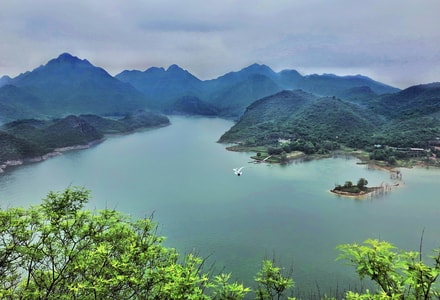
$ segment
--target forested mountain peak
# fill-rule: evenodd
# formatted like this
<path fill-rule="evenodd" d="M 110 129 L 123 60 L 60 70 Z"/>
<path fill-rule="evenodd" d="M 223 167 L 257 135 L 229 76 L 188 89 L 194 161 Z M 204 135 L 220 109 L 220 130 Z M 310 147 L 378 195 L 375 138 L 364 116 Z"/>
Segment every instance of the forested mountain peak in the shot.
<path fill-rule="evenodd" d="M 137 83 L 137 85 L 143 80 L 144 84 L 150 84 L 149 80 L 159 81 L 170 80 L 174 80 L 178 77 L 183 78 L 183 77 L 192 79 L 197 81 L 201 81 L 197 77 L 193 75 L 176 64 L 172 64 L 166 69 L 162 67 L 150 67 L 144 71 L 134 70 L 125 70 L 116 75 L 115 77 L 120 80 L 125 82 L 129 82 L 134 79 Z"/>
<path fill-rule="evenodd" d="M 238 82 L 246 79 L 250 76 L 252 75 L 259 74 L 264 75 L 270 78 L 276 77 L 276 73 L 269 67 L 265 65 L 261 65 L 255 63 L 238 71 L 235 71 L 229 72 L 211 81 L 217 81 L 230 83 L 234 84 Z"/>
<path fill-rule="evenodd" d="M 264 64 L 262 64 L 254 63 L 247 67 L 243 68 L 240 72 L 248 73 L 252 73 L 269 74 L 274 74 L 274 72 L 271 68 Z"/>
<path fill-rule="evenodd" d="M 88 80 L 93 77 L 94 79 L 99 78 L 107 80 L 113 80 L 112 76 L 105 71 L 104 69 L 94 66 L 86 59 L 82 60 L 75 56 L 73 56 L 67 53 L 63 53 L 56 58 L 51 60 L 45 65 L 39 67 L 30 72 L 27 72 L 12 79 L 12 83 L 19 86 L 30 86 L 53 83 L 66 85 L 77 84 L 82 81 Z"/>
<path fill-rule="evenodd" d="M 51 60 L 46 64 L 11 79 L 10 84 L 18 87 L 24 92 L 33 96 L 33 102 L 29 103 L 34 110 L 36 114 L 45 115 L 49 117 L 60 117 L 70 114 L 93 113 L 102 114 L 125 113 L 138 109 L 150 107 L 148 98 L 130 85 L 122 82 L 114 78 L 103 69 L 95 66 L 85 59 L 80 59 L 68 53 L 64 53 Z M 26 98 L 17 93 L 12 97 L 15 107 L 24 106 Z"/>
<path fill-rule="evenodd" d="M 78 63 L 82 63 L 86 64 L 91 65 L 89 61 L 86 59 L 81 59 L 76 56 L 74 56 L 69 53 L 65 52 L 65 53 L 60 54 L 57 58 L 53 59 L 48 62 L 48 65 L 52 64 L 61 63 L 69 63 L 73 64 Z"/>
<path fill-rule="evenodd" d="M 432 82 L 434 83 L 423 84 L 412 86 L 407 88 L 403 90 L 398 94 L 403 95 L 409 95 L 407 96 L 415 95 L 420 96 L 418 95 L 425 94 L 423 95 L 430 94 L 435 94 L 438 98 L 438 96 L 440 89 L 440 82 Z"/>
<path fill-rule="evenodd" d="M 218 109 L 218 115 L 237 119 L 252 102 L 286 89 L 300 89 L 321 96 L 328 96 L 367 101 L 379 94 L 394 93 L 399 90 L 361 75 L 341 76 L 330 74 L 319 75 L 315 74 L 303 76 L 296 70 L 284 70 L 275 73 L 268 65 L 255 63 L 239 70 L 230 72 L 211 80 L 201 80 L 176 64 L 172 64 L 168 68 L 154 67 L 142 71 L 136 70 L 124 71 L 113 77 L 104 70 L 91 64 L 88 60 L 79 58 L 68 53 L 62 54 L 30 72 L 24 73 L 10 80 L 6 77 L 3 81 L 23 89 L 38 99 L 43 109 L 40 113 L 52 116 L 87 113 L 125 113 L 130 110 L 148 107 L 163 111 L 173 111 L 173 105 L 184 97 L 196 97 L 201 101 Z M 372 90 L 352 90 L 361 87 Z M 11 112 L 18 109 L 11 108 Z"/>
<path fill-rule="evenodd" d="M 3 85 L 9 84 L 12 78 L 6 75 L 5 75 L 1 77 L 0 78 L 0 87 L 5 86 Z"/>
<path fill-rule="evenodd" d="M 283 91 L 268 97 L 263 98 L 250 105 L 237 123 L 221 137 L 220 142 L 237 143 L 245 147 L 264 146 L 275 149 L 273 153 L 279 153 L 299 150 L 308 154 L 317 153 L 326 153 L 343 145 L 353 148 L 360 148 L 371 152 L 374 159 L 389 159 L 386 155 L 375 148 L 375 144 L 404 149 L 408 149 L 412 147 L 425 148 L 433 140 L 440 136 L 440 83 L 433 83 L 410 87 L 397 93 L 379 96 L 368 86 L 359 86 L 347 90 L 344 99 L 333 96 L 320 97 L 300 91 Z M 401 152 L 391 154 L 390 162 L 396 161 L 394 155 L 401 157 L 406 157 L 411 154 L 405 150 L 398 150 Z M 279 139 L 290 141 L 280 147 Z"/>
<path fill-rule="evenodd" d="M 413 86 L 394 94 L 384 95 L 375 99 L 372 104 L 371 104 L 375 112 L 386 116 L 389 118 L 402 118 L 406 119 L 410 118 L 426 116 L 440 112 L 440 83 L 431 83 L 429 84 L 424 84 Z"/>
<path fill-rule="evenodd" d="M 347 90 L 357 87 L 368 86 L 375 94 L 384 94 L 395 93 L 401 90 L 374 80 L 368 77 L 360 75 L 354 75 L 340 76 L 333 74 L 324 74 L 322 75 L 314 74 L 304 76 L 302 80 L 299 83 L 298 87 L 313 93 L 324 96 L 333 96 L 331 95 L 339 96 Z"/>
<path fill-rule="evenodd" d="M 115 78 L 123 82 L 130 84 L 150 98 L 155 100 L 154 107 L 160 110 L 169 110 L 173 102 L 182 97 L 187 96 L 196 96 L 201 95 L 202 85 L 202 81 L 187 71 L 175 64 L 169 66 L 166 70 L 163 68 L 153 67 L 148 69 L 143 72 L 137 71 L 124 71 L 116 75 Z"/>

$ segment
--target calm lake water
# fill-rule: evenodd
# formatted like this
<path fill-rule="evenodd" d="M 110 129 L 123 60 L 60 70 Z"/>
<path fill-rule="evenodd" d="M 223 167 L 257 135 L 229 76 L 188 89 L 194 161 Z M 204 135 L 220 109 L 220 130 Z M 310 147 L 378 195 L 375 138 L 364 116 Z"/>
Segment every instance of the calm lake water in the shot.
<path fill-rule="evenodd" d="M 0 202 L 2 208 L 40 203 L 50 190 L 61 191 L 70 185 L 83 186 L 92 191 L 91 208 L 114 208 L 137 217 L 150 216 L 154 211 L 154 219 L 159 225 L 159 234 L 167 237 L 166 246 L 177 248 L 181 254 L 196 250 L 201 257 L 210 256 L 209 261 L 251 287 L 262 258 L 276 256 L 277 261 L 287 267 L 293 266 L 295 283 L 298 290 L 307 293 L 320 289 L 321 293 L 330 293 L 336 289 L 361 286 L 352 268 L 335 259 L 339 255 L 336 246 L 343 243 L 361 242 L 368 238 L 380 238 L 406 250 L 418 250 L 421 234 L 424 229 L 424 251 L 427 256 L 432 248 L 440 247 L 440 171 L 433 169 L 402 169 L 403 180 L 398 187 L 382 197 L 359 200 L 343 198 L 330 193 L 329 189 L 348 180 L 355 182 L 363 176 L 372 186 L 393 182 L 387 172 L 369 169 L 365 166 L 356 164 L 357 159 L 333 158 L 293 164 L 285 166 L 248 163 L 250 154 L 230 152 L 215 141 L 234 123 L 223 119 L 171 117 L 172 126 L 111 138 L 89 149 L 69 152 L 43 162 L 11 169 L 0 176 Z M 243 176 L 234 175 L 232 168 L 245 166 Z"/>

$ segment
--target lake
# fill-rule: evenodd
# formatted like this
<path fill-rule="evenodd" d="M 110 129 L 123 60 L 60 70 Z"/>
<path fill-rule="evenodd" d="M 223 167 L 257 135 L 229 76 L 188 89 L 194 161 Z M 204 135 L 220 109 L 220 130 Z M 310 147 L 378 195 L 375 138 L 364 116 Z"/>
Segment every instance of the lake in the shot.
<path fill-rule="evenodd" d="M 293 266 L 295 286 L 302 293 L 316 292 L 318 285 L 321 293 L 331 293 L 336 289 L 352 288 L 361 286 L 352 268 L 340 261 L 335 261 L 338 255 L 336 246 L 343 243 L 360 243 L 369 237 L 386 240 L 405 250 L 418 250 L 421 234 L 424 229 L 424 254 L 428 255 L 433 248 L 440 246 L 440 170 L 422 168 L 402 169 L 403 179 L 399 187 L 382 196 L 359 200 L 341 197 L 328 192 L 337 184 L 343 184 L 348 180 L 355 182 L 362 176 L 369 181 L 368 187 L 393 182 L 388 172 L 370 169 L 353 158 L 333 158 L 293 163 L 285 166 L 249 163 L 251 154 L 226 151 L 224 145 L 215 143 L 221 135 L 233 125 L 231 121 L 215 118 L 171 117 L 172 126 L 113 137 L 87 150 L 71 151 L 43 162 L 17 167 L 0 175 L 0 201 L 2 208 L 40 203 L 50 190 L 60 191 L 69 186 L 83 186 L 92 191 L 89 208 L 114 208 L 138 218 L 153 215 L 159 226 L 159 234 L 168 237 L 164 245 L 177 248 L 180 253 L 196 252 L 225 272 L 232 272 L 232 277 L 252 287 L 253 277 L 259 269 L 262 259 L 275 257 L 279 263 L 287 268 Z M 244 166 L 242 177 L 235 176 L 231 169 Z"/>

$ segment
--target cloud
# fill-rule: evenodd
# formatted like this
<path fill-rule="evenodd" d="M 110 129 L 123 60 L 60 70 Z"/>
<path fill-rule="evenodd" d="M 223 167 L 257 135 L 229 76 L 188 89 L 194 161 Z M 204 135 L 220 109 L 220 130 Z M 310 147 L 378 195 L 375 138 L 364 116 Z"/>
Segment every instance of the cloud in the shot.
<path fill-rule="evenodd" d="M 214 78 L 232 70 L 237 70 L 255 62 L 264 63 L 276 69 L 297 69 L 303 72 L 338 72 L 342 74 L 361 73 L 400 87 L 412 84 L 440 80 L 440 44 L 440 19 L 436 16 L 440 8 L 440 2 L 436 0 L 417 1 L 373 0 L 361 3 L 348 0 L 327 1 L 323 0 L 296 1 L 228 0 L 217 2 L 197 0 L 105 1 L 39 0 L 38 5 L 29 0 L 3 2 L 0 15 L 0 75 L 7 74 L 13 76 L 36 67 L 63 52 L 68 52 L 90 61 L 114 74 L 126 69 L 146 69 L 152 66 L 168 66 L 175 63 L 185 68 L 202 79 Z"/>

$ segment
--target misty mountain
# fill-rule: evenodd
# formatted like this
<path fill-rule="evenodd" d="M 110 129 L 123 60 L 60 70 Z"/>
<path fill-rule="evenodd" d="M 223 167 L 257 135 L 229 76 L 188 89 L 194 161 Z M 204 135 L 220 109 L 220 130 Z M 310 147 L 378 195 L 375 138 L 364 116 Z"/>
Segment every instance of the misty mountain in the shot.
<path fill-rule="evenodd" d="M 367 88 L 371 90 L 370 96 L 364 91 L 361 97 L 365 99 L 377 95 L 387 93 L 394 93 L 400 90 L 361 75 L 351 76 L 338 76 L 330 74 L 303 76 L 295 70 L 283 70 L 277 73 L 267 66 L 259 64 L 253 64 L 238 71 L 229 72 L 215 79 L 202 81 L 181 68 L 175 65 L 166 70 L 162 68 L 151 68 L 144 71 L 123 71 L 115 77 L 134 86 L 155 101 L 155 107 L 159 109 L 168 109 L 176 100 L 186 96 L 194 96 L 219 108 L 219 116 L 238 118 L 252 102 L 262 98 L 286 89 L 299 89 L 322 96 L 333 96 L 344 97 L 348 95 L 353 98 L 354 89 Z M 362 91 L 357 91 L 359 96 Z"/>
<path fill-rule="evenodd" d="M 0 118 L 3 122 L 24 117 L 59 117 L 71 114 L 98 114 L 105 115 L 112 114 L 119 115 L 140 109 L 149 108 L 164 111 L 171 111 L 178 101 L 187 97 L 195 97 L 204 103 L 216 108 L 219 116 L 234 118 L 238 118 L 252 102 L 286 89 L 299 89 L 322 96 L 336 96 L 348 100 L 367 101 L 376 94 L 395 93 L 397 89 L 360 75 L 352 76 L 338 76 L 330 74 L 303 76 L 295 70 L 284 70 L 276 72 L 266 65 L 254 64 L 240 70 L 227 73 L 215 79 L 202 81 L 187 71 L 176 65 L 171 65 L 168 69 L 153 67 L 144 71 L 130 70 L 124 71 L 112 78 L 104 69 L 94 66 L 85 59 L 80 59 L 67 53 L 64 53 L 46 64 L 13 78 L 5 76 L 1 78 Z M 16 86 L 16 94 L 2 90 L 7 86 Z M 371 93 L 359 90 L 363 88 L 371 89 Z"/>
<path fill-rule="evenodd" d="M 273 80 L 276 80 L 277 74 L 269 67 L 265 65 L 257 64 L 253 64 L 240 70 L 236 71 L 229 72 L 215 79 L 206 81 L 204 82 L 208 85 L 212 85 L 209 89 L 223 89 L 224 87 L 228 87 L 239 83 L 245 81 L 251 77 L 255 75 L 262 75 L 267 77 Z"/>
<path fill-rule="evenodd" d="M 218 108 L 211 104 L 206 102 L 195 96 L 184 96 L 175 101 L 169 108 L 165 110 L 166 113 L 173 114 L 195 115 L 212 116 L 217 116 L 219 112 Z"/>
<path fill-rule="evenodd" d="M 41 118 L 44 116 L 40 113 L 41 111 L 41 100 L 37 97 L 29 93 L 22 89 L 12 85 L 7 85 L 0 87 L 0 124 L 12 121 L 17 119 L 30 118 Z"/>
<path fill-rule="evenodd" d="M 0 78 L 0 87 L 4 86 L 5 85 L 10 83 L 11 79 L 9 76 L 5 75 L 1 77 Z"/>
<path fill-rule="evenodd" d="M 377 97 L 371 104 L 372 109 L 377 113 L 392 119 L 396 118 L 399 119 L 405 119 L 434 114 L 440 111 L 440 82 L 435 82 L 437 83 L 424 84 L 413 86 L 394 94 Z"/>
<path fill-rule="evenodd" d="M 220 108 L 220 115 L 222 116 L 235 118 L 243 114 L 247 106 L 258 99 L 259 99 L 276 93 L 283 89 L 279 85 L 267 76 L 259 74 L 252 74 L 244 80 L 239 81 L 236 83 L 222 89 L 215 93 L 214 92 L 209 95 L 209 102 Z"/>
<path fill-rule="evenodd" d="M 296 88 L 302 89 L 311 93 L 322 96 L 335 96 L 340 97 L 348 90 L 360 87 L 369 87 L 375 94 L 389 94 L 398 92 L 399 89 L 390 86 L 373 80 L 365 76 L 360 75 L 348 76 L 339 76 L 332 74 L 325 74 L 321 75 L 313 74 L 302 77 L 298 82 Z"/>
<path fill-rule="evenodd" d="M 379 95 L 373 91 L 370 87 L 366 86 L 360 86 L 358 87 L 354 87 L 347 90 L 345 90 L 339 93 L 339 97 L 340 97 L 345 100 L 346 100 L 360 104 L 365 104 L 370 100 L 375 98 Z"/>
<path fill-rule="evenodd" d="M 94 113 L 99 114 L 110 114 L 124 112 L 129 112 L 134 110 L 148 107 L 150 104 L 148 98 L 143 94 L 130 85 L 122 82 L 114 78 L 101 68 L 94 66 L 86 60 L 82 60 L 67 53 L 63 53 L 58 58 L 50 60 L 46 65 L 40 66 L 32 71 L 24 73 L 10 80 L 9 84 L 17 87 L 29 94 L 34 96 L 34 106 L 37 107 L 36 112 L 50 116 L 62 116 L 68 114 Z M 17 105 L 21 104 L 20 99 L 13 100 Z"/>
<path fill-rule="evenodd" d="M 333 74 L 313 75 L 302 75 L 295 70 L 284 70 L 276 72 L 266 65 L 254 64 L 240 70 L 227 73 L 215 79 L 201 80 L 177 65 L 172 65 L 168 68 L 150 68 L 144 71 L 124 71 L 112 78 L 104 69 L 92 65 L 89 61 L 65 53 L 43 65 L 13 78 L 3 76 L 0 80 L 0 122 L 7 122 L 19 119 L 41 119 L 62 118 L 69 115 L 82 115 L 81 120 L 60 119 L 61 124 L 54 124 L 55 131 L 46 130 L 58 137 L 56 130 L 63 128 L 65 134 L 75 140 L 75 132 L 68 132 L 69 124 L 84 124 L 85 132 L 93 132 L 89 125 L 101 134 L 131 130 L 142 127 L 167 125 L 170 121 L 162 115 L 151 112 L 148 107 L 162 112 L 195 115 L 216 115 L 240 120 L 219 140 L 225 142 L 243 143 L 247 145 L 277 145 L 278 138 L 295 139 L 307 143 L 309 148 L 328 149 L 328 144 L 339 143 L 355 147 L 378 144 L 419 146 L 440 136 L 440 83 L 412 86 L 403 91 L 361 75 L 339 76 Z M 41 149 L 30 140 L 23 142 L 25 137 L 10 130 L 1 134 L 3 138 L 19 148 L 5 148 L 5 153 L 22 152 Z M 31 125 L 38 129 L 38 123 L 27 122 L 17 127 L 25 133 Z M 104 120 L 96 115 L 124 116 L 118 120 Z M 42 132 L 35 130 L 35 137 Z"/>
<path fill-rule="evenodd" d="M 123 82 L 130 84 L 150 98 L 155 100 L 154 106 L 158 108 L 166 108 L 175 101 L 175 100 L 184 96 L 201 96 L 203 93 L 202 81 L 197 78 L 187 71 L 174 64 L 167 69 L 154 67 L 148 69 L 144 71 L 130 70 L 132 71 L 123 71 L 114 77 Z"/>
<path fill-rule="evenodd" d="M 298 71 L 294 70 L 282 70 L 282 71 L 278 73 L 278 82 L 283 88 L 284 89 L 295 89 L 299 86 L 299 82 L 301 81 L 303 77 Z"/>

